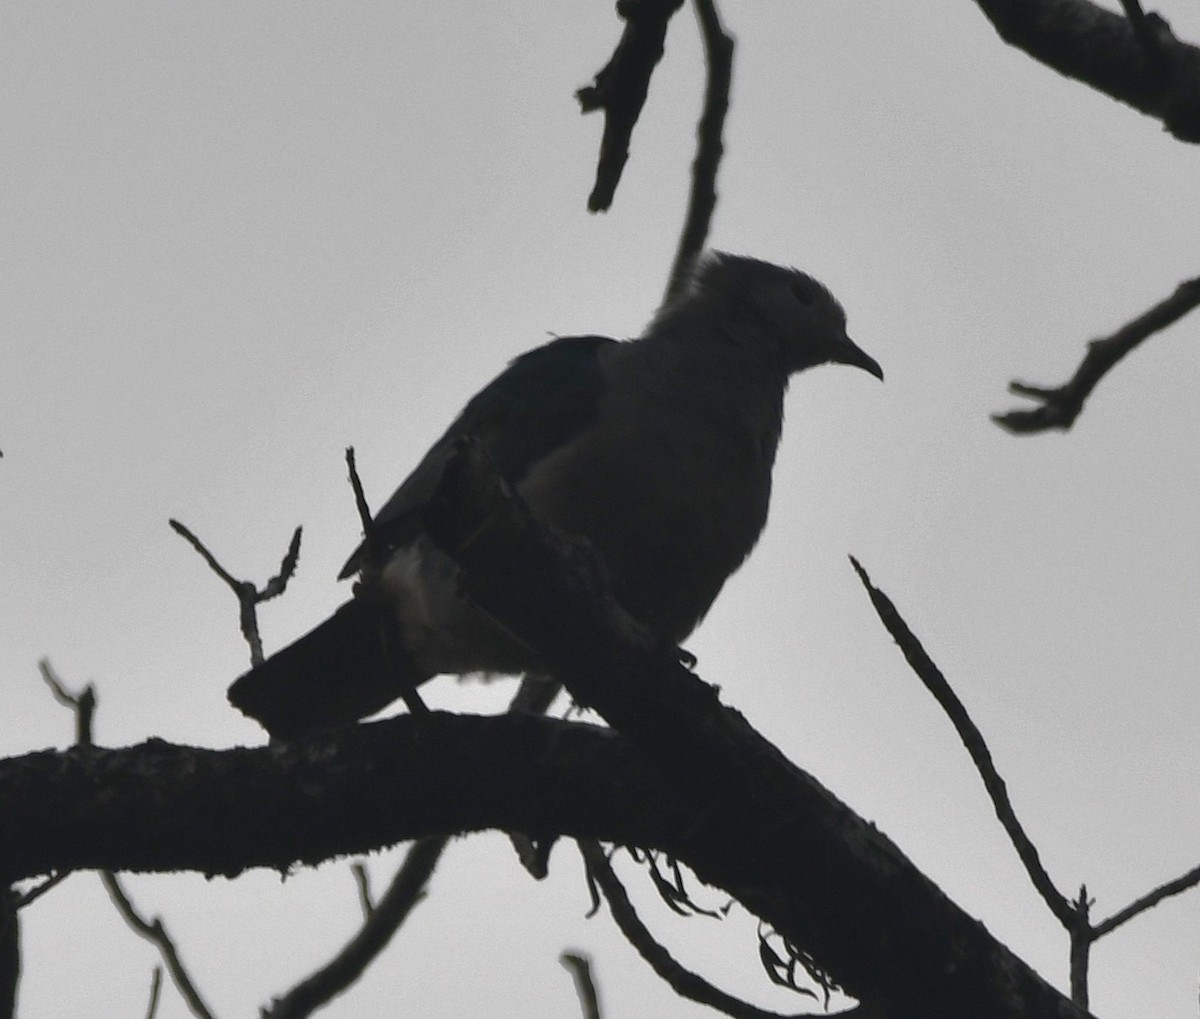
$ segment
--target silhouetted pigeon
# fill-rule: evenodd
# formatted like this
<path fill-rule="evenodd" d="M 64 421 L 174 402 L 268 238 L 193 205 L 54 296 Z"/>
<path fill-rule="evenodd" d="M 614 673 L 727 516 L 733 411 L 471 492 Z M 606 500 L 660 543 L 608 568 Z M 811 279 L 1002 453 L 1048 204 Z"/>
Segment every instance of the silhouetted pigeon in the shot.
<path fill-rule="evenodd" d="M 791 374 L 828 361 L 857 366 L 882 379 L 881 367 L 847 337 L 842 306 L 822 284 L 798 270 L 717 252 L 701 260 L 685 293 L 659 311 L 641 338 L 623 342 L 597 336 L 560 338 L 520 356 L 474 398 L 377 514 L 374 531 L 387 556 L 376 586 L 393 603 L 403 648 L 384 649 L 377 604 L 355 597 L 320 626 L 237 680 L 229 691 L 230 702 L 281 737 L 342 724 L 370 715 L 438 673 L 518 673 L 538 668 L 528 653 L 461 595 L 456 566 L 424 534 L 420 511 L 433 493 L 458 438 L 472 435 L 536 515 L 555 529 L 586 537 L 600 554 L 617 601 L 655 636 L 677 645 L 691 632 L 757 541 L 767 517 L 772 468 L 782 424 L 784 395 Z M 340 574 L 344 579 L 364 565 L 360 546 Z"/>

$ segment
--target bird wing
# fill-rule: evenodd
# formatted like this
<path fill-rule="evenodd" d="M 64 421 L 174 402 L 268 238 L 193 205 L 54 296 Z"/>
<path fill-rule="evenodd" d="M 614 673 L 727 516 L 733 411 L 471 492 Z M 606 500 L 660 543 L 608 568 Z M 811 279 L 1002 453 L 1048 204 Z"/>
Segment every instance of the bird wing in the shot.
<path fill-rule="evenodd" d="M 478 439 L 504 478 L 515 486 L 535 464 L 579 434 L 595 419 L 605 384 L 598 351 L 618 341 L 602 336 L 562 337 L 515 358 L 501 374 L 469 401 L 466 407 L 374 517 L 376 539 L 384 546 L 396 547 L 407 543 L 422 530 L 420 511 L 434 493 L 457 440 L 467 436 Z M 364 548 L 360 543 L 341 571 L 338 579 L 344 579 L 361 568 Z"/>

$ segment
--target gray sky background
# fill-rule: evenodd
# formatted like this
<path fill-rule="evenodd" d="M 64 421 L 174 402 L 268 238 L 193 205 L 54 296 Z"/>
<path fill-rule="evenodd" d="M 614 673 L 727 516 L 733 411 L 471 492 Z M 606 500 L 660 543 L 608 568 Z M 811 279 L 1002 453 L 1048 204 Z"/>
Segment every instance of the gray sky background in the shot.
<path fill-rule="evenodd" d="M 213 747 L 258 743 L 262 734 L 225 704 L 225 685 L 247 665 L 231 596 L 166 524 L 177 515 L 236 573 L 264 579 L 274 571 L 294 525 L 306 526 L 300 571 L 288 595 L 262 612 L 265 641 L 277 648 L 317 622 L 349 593 L 332 579 L 358 532 L 341 453 L 352 443 L 375 504 L 399 482 L 466 399 L 512 356 L 556 333 L 637 334 L 658 305 L 682 213 L 703 73 L 691 14 L 676 18 L 613 212 L 586 214 L 601 120 L 579 117 L 572 93 L 604 63 L 620 30 L 610 3 L 578 0 L 460 7 L 376 2 L 148 4 L 117 1 L 0 6 L 0 492 L 2 753 L 67 745 L 72 722 L 38 681 L 36 659 L 48 654 L 68 683 L 99 685 L 98 741 L 119 746 L 152 736 Z M 1012 377 L 1053 384 L 1068 378 L 1089 338 L 1116 328 L 1198 272 L 1196 155 L 1149 120 L 1007 49 L 972 3 L 729 1 L 722 13 L 740 43 L 712 245 L 804 267 L 828 283 L 848 308 L 852 335 L 886 367 L 887 384 L 831 367 L 794 380 L 767 534 L 690 643 L 702 674 L 788 754 L 884 831 L 953 898 L 1055 984 L 1066 986 L 1066 939 L 1023 877 L 958 740 L 881 629 L 845 558 L 854 552 L 906 615 L 985 731 L 1019 812 L 1065 893 L 1086 882 L 1099 917 L 1200 862 L 1198 637 L 1200 356 L 1195 318 L 1152 340 L 1103 382 L 1072 434 L 1016 439 L 989 423 Z M 531 883 L 498 835 L 456 843 L 424 904 L 359 987 L 323 1015 L 578 1015 L 573 989 L 556 956 L 568 946 L 592 953 L 608 1016 L 711 1014 L 675 998 L 588 906 L 580 865 L 569 844 L 556 849 L 549 882 Z M 230 883 L 191 876 L 130 879 L 144 911 L 164 915 L 219 1015 L 249 1015 L 336 950 L 358 921 L 349 869 L 338 862 L 287 880 L 259 872 Z M 154 954 L 118 922 L 93 876 L 81 874 L 24 913 L 23 1016 L 142 1015 Z M 1094 950 L 1093 1007 L 1102 1017 L 1196 1016 L 1200 898 L 1170 900 Z M 685 961 L 728 989 L 778 1009 L 801 1009 L 760 974 L 751 920 L 675 922 L 628 870 L 646 919 Z M 430 701 L 471 711 L 498 711 L 513 689 L 436 681 Z M 1183 0 L 1157 4 L 1183 38 L 1200 38 L 1200 8 Z M 392 853 L 370 861 L 380 887 L 397 864 Z M 187 1014 L 169 990 L 159 1015 Z"/>

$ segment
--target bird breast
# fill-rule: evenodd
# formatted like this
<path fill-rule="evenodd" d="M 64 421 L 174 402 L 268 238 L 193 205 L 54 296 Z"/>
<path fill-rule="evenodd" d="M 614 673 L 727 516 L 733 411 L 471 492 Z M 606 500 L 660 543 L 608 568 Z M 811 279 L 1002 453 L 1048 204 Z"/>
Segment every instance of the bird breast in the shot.
<path fill-rule="evenodd" d="M 588 538 L 604 558 L 618 599 L 635 618 L 669 641 L 680 642 L 703 617 L 728 576 L 737 569 L 753 547 L 766 520 L 778 423 L 778 415 L 749 413 L 665 384 L 655 385 L 652 375 L 633 385 L 610 385 L 595 425 L 535 465 L 517 487 L 535 513 L 556 528 Z"/>

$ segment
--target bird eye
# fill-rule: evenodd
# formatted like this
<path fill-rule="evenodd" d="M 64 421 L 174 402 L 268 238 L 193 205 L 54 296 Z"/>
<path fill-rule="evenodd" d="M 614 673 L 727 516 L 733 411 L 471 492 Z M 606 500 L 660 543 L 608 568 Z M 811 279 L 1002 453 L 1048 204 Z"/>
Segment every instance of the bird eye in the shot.
<path fill-rule="evenodd" d="M 814 302 L 816 296 L 815 289 L 807 280 L 797 279 L 792 286 L 793 293 L 796 297 L 803 305 L 808 306 Z"/>

